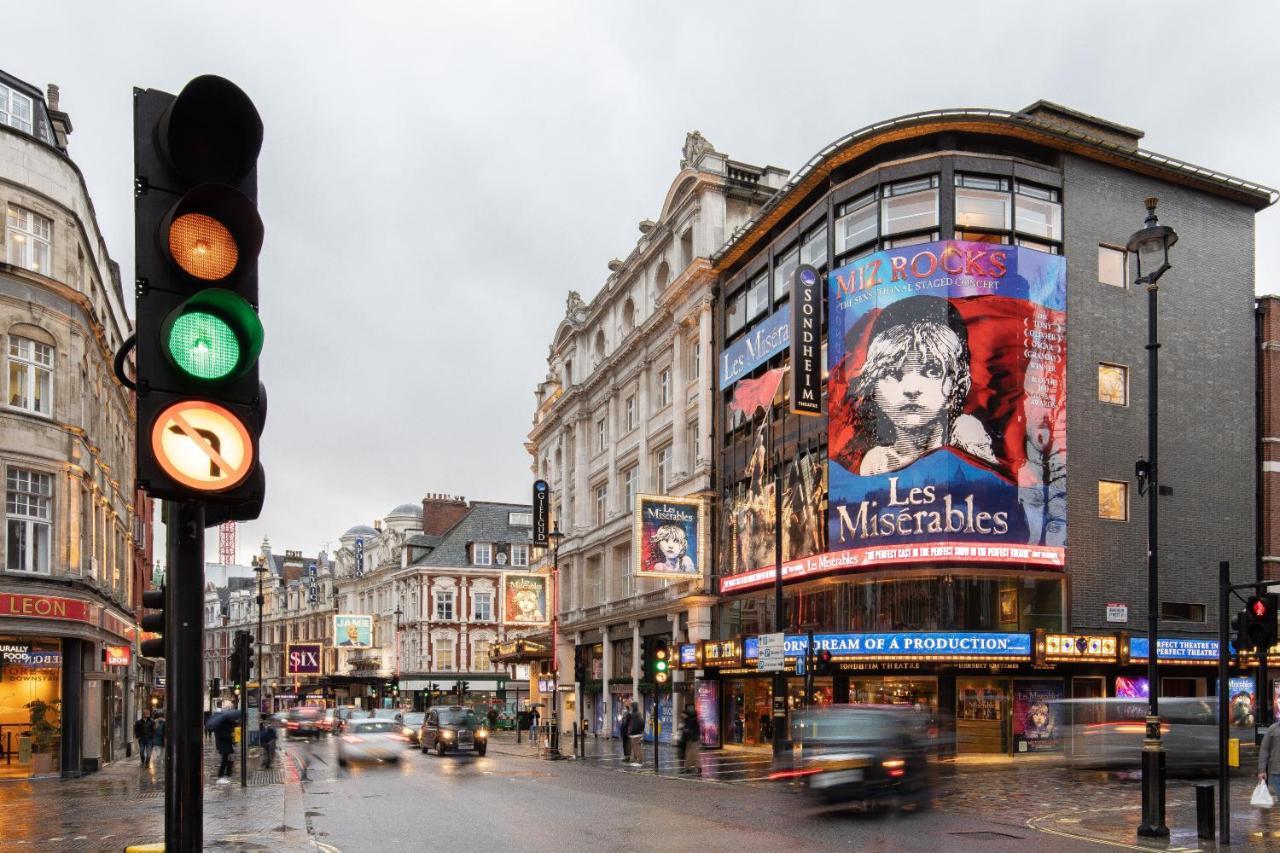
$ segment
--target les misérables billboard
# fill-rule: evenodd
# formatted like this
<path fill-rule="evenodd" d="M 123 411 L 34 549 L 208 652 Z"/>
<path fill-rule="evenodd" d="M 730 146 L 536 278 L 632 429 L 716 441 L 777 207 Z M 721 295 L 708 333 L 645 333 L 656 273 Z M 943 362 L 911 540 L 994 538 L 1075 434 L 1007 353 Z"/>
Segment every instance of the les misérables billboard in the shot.
<path fill-rule="evenodd" d="M 847 566 L 975 560 L 1062 567 L 1066 545 L 1065 262 L 1061 256 L 1011 246 L 955 241 L 943 241 L 879 252 L 829 274 L 829 469 L 828 552 L 839 552 Z"/>

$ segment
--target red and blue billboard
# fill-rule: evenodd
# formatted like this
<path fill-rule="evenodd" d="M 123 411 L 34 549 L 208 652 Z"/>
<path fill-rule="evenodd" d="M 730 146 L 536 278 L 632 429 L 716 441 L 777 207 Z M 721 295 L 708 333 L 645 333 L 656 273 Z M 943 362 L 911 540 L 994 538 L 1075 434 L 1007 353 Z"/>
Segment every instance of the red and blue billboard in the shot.
<path fill-rule="evenodd" d="M 967 562 L 1064 566 L 1066 537 L 1066 357 L 1065 262 L 1061 256 L 1000 244 L 942 241 L 882 251 L 829 273 L 829 466 L 828 553 L 839 553 L 844 569 L 888 564 Z"/>

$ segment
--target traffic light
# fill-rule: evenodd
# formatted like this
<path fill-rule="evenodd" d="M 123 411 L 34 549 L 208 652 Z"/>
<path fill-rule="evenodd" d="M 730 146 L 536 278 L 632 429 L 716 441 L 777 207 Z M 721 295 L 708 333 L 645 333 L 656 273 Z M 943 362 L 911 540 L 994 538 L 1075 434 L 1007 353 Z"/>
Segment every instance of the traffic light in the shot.
<path fill-rule="evenodd" d="M 817 651 L 814 660 L 815 676 L 830 676 L 834 674 L 835 670 L 835 664 L 833 658 L 833 653 L 828 649 L 823 648 Z"/>
<path fill-rule="evenodd" d="M 158 634 L 158 638 L 144 639 L 140 644 L 140 652 L 144 657 L 157 658 L 165 657 L 166 649 L 164 633 L 165 629 L 165 590 L 162 586 L 160 589 L 150 590 L 142 592 L 142 604 L 144 608 L 160 611 L 156 613 L 149 613 L 141 617 L 140 626 L 142 631 Z"/>
<path fill-rule="evenodd" d="M 1248 650 L 1267 651 L 1277 643 L 1277 606 L 1280 602 L 1280 596 L 1272 593 L 1248 597 L 1245 608 L 1233 618 L 1231 625 L 1235 632 L 1233 642 L 1237 650 Z"/>
<path fill-rule="evenodd" d="M 667 683 L 669 679 L 670 657 L 668 646 L 666 640 L 656 637 L 652 642 L 651 651 L 649 658 L 651 679 L 655 684 L 660 685 Z"/>
<path fill-rule="evenodd" d="M 134 91 L 136 291 L 137 480 L 152 497 L 174 500 L 197 500 L 211 507 L 205 524 L 256 518 L 260 512 L 266 484 L 257 449 L 266 414 L 266 395 L 257 375 L 264 334 L 258 315 L 258 256 L 265 232 L 257 210 L 257 161 L 264 129 L 253 102 L 233 83 L 217 76 L 200 76 L 189 82 L 177 96 L 151 89 Z"/>
<path fill-rule="evenodd" d="M 580 685 L 584 683 L 588 680 L 589 671 L 588 666 L 588 660 L 589 648 L 580 646 L 575 648 L 575 659 L 574 663 L 575 683 Z"/>
<path fill-rule="evenodd" d="M 234 663 L 234 675 L 237 682 L 247 684 L 250 677 L 253 664 L 253 655 L 252 651 L 253 641 L 252 635 L 248 631 L 242 630 L 237 630 L 234 637 L 234 645 L 232 656 Z"/>

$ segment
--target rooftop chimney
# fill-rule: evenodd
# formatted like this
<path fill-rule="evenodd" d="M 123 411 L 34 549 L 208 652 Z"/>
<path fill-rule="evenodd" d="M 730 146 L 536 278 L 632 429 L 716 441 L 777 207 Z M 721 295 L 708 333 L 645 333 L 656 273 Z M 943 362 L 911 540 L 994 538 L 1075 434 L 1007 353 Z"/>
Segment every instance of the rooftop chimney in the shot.
<path fill-rule="evenodd" d="M 425 535 L 438 536 L 444 535 L 466 516 L 469 510 L 465 497 L 458 497 L 432 493 L 423 498 L 423 531 Z"/>
<path fill-rule="evenodd" d="M 55 144 L 58 149 L 65 153 L 67 149 L 67 139 L 73 129 L 68 114 L 59 110 L 60 100 L 60 88 L 55 84 L 51 83 L 47 85 L 46 103 Z"/>

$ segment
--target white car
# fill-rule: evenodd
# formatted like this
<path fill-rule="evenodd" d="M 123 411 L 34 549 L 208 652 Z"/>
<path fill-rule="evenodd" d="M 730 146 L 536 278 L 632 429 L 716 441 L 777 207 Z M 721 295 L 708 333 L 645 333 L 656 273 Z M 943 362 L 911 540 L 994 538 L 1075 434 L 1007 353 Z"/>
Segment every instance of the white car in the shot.
<path fill-rule="evenodd" d="M 357 719 L 349 720 L 338 740 L 338 762 L 341 767 L 353 761 L 381 761 L 398 762 L 406 746 L 406 738 L 402 732 L 402 727 L 393 720 L 383 719 Z"/>

